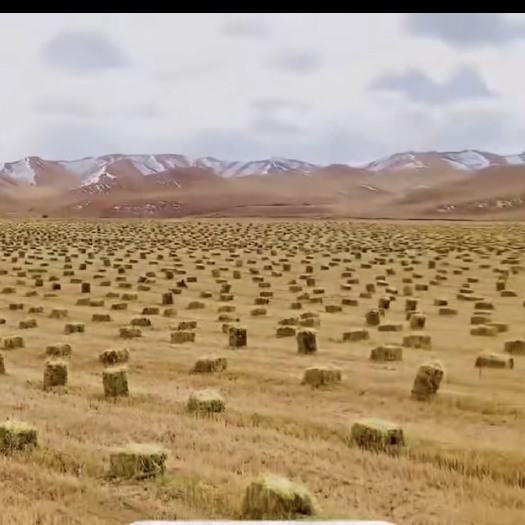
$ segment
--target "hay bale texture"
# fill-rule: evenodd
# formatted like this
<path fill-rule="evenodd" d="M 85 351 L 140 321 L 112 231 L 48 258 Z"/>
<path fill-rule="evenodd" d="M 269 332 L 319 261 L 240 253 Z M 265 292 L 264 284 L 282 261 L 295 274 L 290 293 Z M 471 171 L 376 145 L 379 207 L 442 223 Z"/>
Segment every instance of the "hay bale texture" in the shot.
<path fill-rule="evenodd" d="M 475 368 L 494 368 L 501 369 L 505 368 L 512 369 L 514 368 L 514 358 L 504 354 L 493 352 L 481 352 L 477 357 L 475 361 Z"/>
<path fill-rule="evenodd" d="M 30 448 L 38 447 L 38 432 L 35 427 L 25 422 L 10 420 L 0 424 L 0 452 L 5 454 Z"/>
<path fill-rule="evenodd" d="M 297 347 L 298 353 L 304 355 L 309 354 L 316 353 L 318 349 L 317 344 L 317 334 L 316 330 L 312 329 L 303 329 L 298 331 L 296 335 Z"/>
<path fill-rule="evenodd" d="M 232 348 L 241 348 L 247 346 L 247 329 L 244 327 L 231 326 L 228 333 L 229 339 L 229 346 Z"/>
<path fill-rule="evenodd" d="M 411 393 L 413 398 L 419 400 L 428 400 L 435 396 L 438 391 L 445 372 L 442 364 L 438 361 L 432 361 L 423 364 L 418 368 Z"/>
<path fill-rule="evenodd" d="M 108 368 L 104 370 L 102 376 L 104 393 L 106 397 L 117 397 L 121 396 L 125 397 L 129 396 L 129 390 L 127 373 L 127 369 L 124 367 L 116 367 L 112 368 Z"/>
<path fill-rule="evenodd" d="M 241 512 L 243 520 L 280 520 L 293 519 L 302 516 L 312 516 L 318 513 L 318 504 L 312 495 L 304 486 L 277 475 L 265 474 L 249 484 L 245 492 Z"/>
<path fill-rule="evenodd" d="M 325 367 L 312 367 L 305 370 L 303 376 L 301 383 L 311 385 L 314 389 L 319 387 L 337 383 L 342 381 L 342 372 L 340 368 L 331 366 Z"/>
<path fill-rule="evenodd" d="M 166 469 L 167 452 L 161 447 L 149 444 L 131 443 L 110 452 L 110 476 L 116 478 L 141 479 L 157 476 L 164 473 Z"/>
<path fill-rule="evenodd" d="M 367 418 L 356 421 L 352 426 L 351 431 L 351 440 L 358 446 L 365 449 L 380 451 L 385 451 L 398 448 L 405 446 L 405 442 L 404 433 L 402 427 L 396 423 L 385 420 L 374 418 Z"/>
<path fill-rule="evenodd" d="M 44 370 L 43 383 L 43 388 L 47 389 L 55 387 L 62 387 L 67 385 L 68 377 L 68 366 L 66 361 L 55 359 L 51 359 L 46 362 Z"/>
<path fill-rule="evenodd" d="M 201 389 L 203 390 L 198 390 L 191 393 L 188 400 L 188 409 L 190 412 L 205 413 L 217 413 L 224 412 L 226 407 L 225 400 L 219 392 L 213 389 Z"/>
<path fill-rule="evenodd" d="M 203 357 L 197 360 L 194 365 L 191 371 L 193 373 L 199 374 L 210 373 L 225 371 L 227 368 L 227 360 L 225 357 L 211 356 Z"/>

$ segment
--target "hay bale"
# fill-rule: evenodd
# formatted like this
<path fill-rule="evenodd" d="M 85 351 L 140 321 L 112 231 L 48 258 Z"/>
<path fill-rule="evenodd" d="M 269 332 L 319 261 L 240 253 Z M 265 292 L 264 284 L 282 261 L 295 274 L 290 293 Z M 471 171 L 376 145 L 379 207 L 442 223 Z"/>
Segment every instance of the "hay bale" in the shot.
<path fill-rule="evenodd" d="M 190 310 L 201 309 L 205 308 L 205 304 L 201 302 L 197 301 L 192 301 L 187 305 L 187 309 Z"/>
<path fill-rule="evenodd" d="M 230 314 L 223 313 L 218 316 L 218 322 L 223 323 L 232 323 L 239 322 L 239 318 L 235 316 Z"/>
<path fill-rule="evenodd" d="M 259 307 L 251 310 L 250 315 L 255 317 L 260 316 L 265 316 L 267 315 L 267 311 L 266 308 L 260 307 Z"/>
<path fill-rule="evenodd" d="M 129 396 L 129 390 L 127 373 L 127 369 L 124 367 L 117 367 L 113 368 L 108 368 L 104 370 L 102 376 L 104 393 L 106 397 L 116 397 L 121 396 L 125 397 Z"/>
<path fill-rule="evenodd" d="M 297 333 L 297 331 L 295 327 L 291 326 L 279 326 L 276 330 L 276 337 L 280 338 L 285 337 L 295 337 Z"/>
<path fill-rule="evenodd" d="M 305 370 L 301 384 L 307 384 L 315 388 L 341 382 L 342 378 L 342 372 L 340 368 L 334 367 L 312 367 Z"/>
<path fill-rule="evenodd" d="M 160 309 L 157 307 L 144 307 L 142 311 L 142 315 L 159 315 L 160 313 Z"/>
<path fill-rule="evenodd" d="M 0 355 L 0 375 L 4 375 L 6 374 L 5 359 L 4 355 L 1 352 Z"/>
<path fill-rule="evenodd" d="M 112 320 L 111 315 L 109 314 L 96 313 L 92 315 L 91 321 L 96 323 L 105 322 L 111 322 Z"/>
<path fill-rule="evenodd" d="M 432 361 L 430 362 L 424 363 L 418 368 L 411 393 L 413 398 L 419 400 L 426 400 L 430 399 L 436 395 L 438 391 L 445 372 L 442 364 L 438 361 Z"/>
<path fill-rule="evenodd" d="M 14 451 L 27 450 L 25 449 L 34 448 L 38 446 L 38 432 L 35 427 L 25 422 L 10 420 L 0 424 L 0 453 L 8 454 Z"/>
<path fill-rule="evenodd" d="M 365 329 L 355 329 L 343 333 L 342 338 L 343 342 L 356 342 L 368 340 L 370 339 L 370 333 Z"/>
<path fill-rule="evenodd" d="M 197 321 L 180 321 L 177 326 L 177 330 L 195 330 L 197 327 Z"/>
<path fill-rule="evenodd" d="M 231 326 L 228 333 L 229 339 L 229 346 L 232 348 L 239 348 L 247 346 L 247 329 L 244 327 L 235 327 Z"/>
<path fill-rule="evenodd" d="M 372 349 L 370 355 L 369 360 L 379 362 L 386 362 L 401 361 L 403 358 L 403 349 L 399 344 L 383 344 Z"/>
<path fill-rule="evenodd" d="M 426 316 L 422 314 L 416 314 L 418 313 L 411 315 L 409 322 L 410 328 L 410 329 L 415 330 L 422 330 L 425 328 L 426 320 Z"/>
<path fill-rule="evenodd" d="M 491 321 L 491 320 L 490 316 L 481 314 L 476 314 L 470 317 L 470 324 L 475 326 L 480 325 L 488 325 Z"/>
<path fill-rule="evenodd" d="M 25 342 L 22 336 L 14 336 L 12 337 L 6 337 L 4 340 L 4 349 L 9 350 L 11 350 L 21 348 L 25 348 Z"/>
<path fill-rule="evenodd" d="M 132 327 L 137 327 L 135 326 L 142 327 L 151 327 L 152 325 L 151 319 L 150 319 L 146 317 L 140 317 L 136 318 L 133 318 L 130 323 Z"/>
<path fill-rule="evenodd" d="M 122 338 L 126 339 L 130 339 L 142 337 L 142 332 L 139 328 L 135 327 L 121 327 L 119 330 L 119 336 Z"/>
<path fill-rule="evenodd" d="M 163 293 L 161 299 L 161 304 L 164 306 L 174 305 L 174 301 L 173 294 L 170 292 L 165 292 L 167 293 Z"/>
<path fill-rule="evenodd" d="M 168 455 L 164 449 L 156 445 L 146 444 L 131 443 L 114 450 L 110 453 L 110 476 L 114 478 L 143 479 L 153 477 L 164 473 L 166 469 L 166 462 Z"/>
<path fill-rule="evenodd" d="M 386 310 L 390 308 L 391 298 L 389 297 L 380 297 L 378 303 L 378 308 Z"/>
<path fill-rule="evenodd" d="M 28 311 L 29 314 L 42 314 L 44 310 L 45 309 L 41 306 L 37 307 L 36 306 L 34 307 L 30 307 Z"/>
<path fill-rule="evenodd" d="M 514 369 L 514 358 L 504 354 L 492 352 L 481 352 L 477 357 L 475 363 L 475 368 L 499 368 L 497 369 L 505 368 Z"/>
<path fill-rule="evenodd" d="M 497 336 L 499 332 L 497 327 L 489 325 L 478 325 L 470 329 L 470 334 L 474 336 L 478 336 L 491 337 Z"/>
<path fill-rule="evenodd" d="M 293 482 L 283 477 L 270 474 L 266 474 L 249 484 L 246 490 L 242 504 L 241 513 L 243 520 L 290 520 L 302 515 L 309 516 L 315 515 L 319 510 L 318 505 L 314 498 L 304 486 Z"/>
<path fill-rule="evenodd" d="M 36 319 L 30 319 L 26 320 L 23 320 L 19 321 L 19 329 L 29 329 L 38 327 L 38 324 Z"/>
<path fill-rule="evenodd" d="M 487 323 L 487 326 L 491 326 L 496 328 L 499 334 L 500 333 L 504 333 L 509 331 L 509 327 L 508 323 L 502 322 L 491 322 Z"/>
<path fill-rule="evenodd" d="M 67 362 L 60 360 L 51 360 L 46 362 L 44 370 L 43 383 L 43 388 L 46 389 L 56 387 L 62 387 L 67 385 L 68 377 L 68 367 Z"/>
<path fill-rule="evenodd" d="M 397 450 L 405 446 L 405 439 L 402 427 L 398 424 L 393 422 L 375 418 L 365 418 L 357 421 L 352 425 L 351 432 L 351 439 L 358 447 L 369 450 L 378 451 L 390 451 Z"/>
<path fill-rule="evenodd" d="M 190 330 L 176 330 L 178 331 L 171 332 L 170 341 L 175 344 L 182 344 L 190 342 L 195 342 L 196 333 Z"/>
<path fill-rule="evenodd" d="M 504 342 L 504 351 L 512 355 L 525 355 L 525 340 L 518 339 L 516 340 L 512 340 Z"/>
<path fill-rule="evenodd" d="M 171 308 L 166 308 L 163 312 L 163 316 L 169 318 L 177 316 L 177 309 L 174 307 L 169 307 Z"/>
<path fill-rule="evenodd" d="M 379 309 L 370 309 L 365 315 L 365 319 L 366 325 L 371 326 L 379 326 L 379 325 L 381 321 L 381 314 Z"/>
<path fill-rule="evenodd" d="M 407 298 L 405 302 L 405 312 L 413 311 L 417 311 L 419 302 L 420 301 L 416 298 Z"/>
<path fill-rule="evenodd" d="M 432 340 L 430 335 L 416 334 L 410 334 L 403 337 L 402 346 L 409 348 L 423 349 L 428 350 L 432 348 Z"/>
<path fill-rule="evenodd" d="M 72 354 L 72 348 L 70 344 L 64 343 L 63 344 L 49 345 L 45 348 L 45 353 L 47 357 L 60 358 L 69 358 Z"/>
<path fill-rule="evenodd" d="M 490 301 L 479 301 L 475 303 L 474 308 L 477 310 L 491 310 L 491 311 L 495 309 L 494 304 Z"/>
<path fill-rule="evenodd" d="M 189 397 L 187 407 L 190 412 L 207 413 L 217 413 L 224 412 L 226 407 L 225 400 L 219 392 L 213 389 L 203 389 L 192 392 Z"/>
<path fill-rule="evenodd" d="M 191 371 L 193 373 L 212 373 L 224 371 L 227 369 L 227 360 L 225 357 L 209 356 L 207 357 L 203 357 L 197 360 L 194 365 Z"/>
<path fill-rule="evenodd" d="M 110 366 L 127 363 L 130 358 L 130 353 L 128 349 L 125 348 L 121 349 L 107 349 L 103 351 L 99 354 L 99 360 L 102 364 L 106 366 Z"/>
<path fill-rule="evenodd" d="M 378 331 L 381 332 L 399 332 L 403 330 L 403 326 L 402 324 L 390 323 L 386 323 L 388 324 L 383 324 L 378 326 Z"/>
<path fill-rule="evenodd" d="M 317 344 L 317 331 L 313 329 L 303 329 L 298 331 L 296 335 L 297 347 L 299 354 L 311 354 L 317 352 L 318 349 Z"/>
<path fill-rule="evenodd" d="M 64 328 L 64 331 L 65 335 L 69 335 L 75 333 L 84 333 L 85 331 L 85 325 L 82 323 L 67 323 Z"/>

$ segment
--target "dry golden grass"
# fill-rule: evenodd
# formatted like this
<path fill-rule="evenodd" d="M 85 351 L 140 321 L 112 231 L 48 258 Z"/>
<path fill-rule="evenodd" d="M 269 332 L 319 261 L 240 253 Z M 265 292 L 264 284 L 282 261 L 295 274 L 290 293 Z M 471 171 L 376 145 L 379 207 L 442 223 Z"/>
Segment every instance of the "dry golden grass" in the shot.
<path fill-rule="evenodd" d="M 24 347 L 3 350 L 7 375 L 0 375 L 0 418 L 26 422 L 38 428 L 38 448 L 0 455 L 0 524 L 122 524 L 141 519 L 233 519 L 239 517 L 246 486 L 260 474 L 273 473 L 306 486 L 320 504 L 320 519 L 384 519 L 403 525 L 523 525 L 525 513 L 525 355 L 514 355 L 515 369 L 474 368 L 480 351 L 504 352 L 504 342 L 524 338 L 525 282 L 521 265 L 525 246 L 525 226 L 368 224 L 345 221 L 189 221 L 0 222 L 0 290 L 15 288 L 14 293 L 0 293 L 1 340 L 22 335 Z M 110 451 L 130 443 L 152 443 L 168 451 L 165 474 L 153 480 L 113 480 L 108 476 Z M 351 443 L 351 426 L 357 419 L 383 418 L 403 426 L 407 449 L 398 454 L 373 453 Z M 103 394 L 101 352 L 129 348 L 129 397 L 106 399 Z M 299 355 L 295 337 L 276 337 L 280 321 L 309 311 L 318 313 L 320 321 L 308 321 L 317 332 L 318 352 Z M 418 365 L 438 358 L 447 370 L 437 396 L 430 402 L 415 401 L 410 394 Z M 67 387 L 42 389 L 47 346 L 70 344 Z M 403 361 L 371 362 L 370 350 L 384 343 L 400 343 L 410 332 L 431 335 L 432 349 L 403 348 Z M 472 295 L 493 303 L 490 320 L 507 323 L 509 331 L 488 337 L 470 335 L 475 302 L 464 299 Z M 227 402 L 225 412 L 201 414 L 187 411 L 190 392 L 209 389 L 219 392 Z M 306 368 L 334 366 L 342 371 L 342 381 L 318 388 L 301 383 Z M 393 298 L 380 323 L 402 325 L 402 331 L 387 332 L 365 324 L 365 314 L 387 295 Z M 411 331 L 402 290 L 409 285 L 419 300 L 417 310 L 427 316 L 424 329 Z M 218 317 L 226 314 L 247 330 L 247 346 L 233 349 Z M 228 366 L 209 373 L 192 373 L 197 359 L 226 357 Z M 196 321 L 196 328 L 186 323 L 184 330 L 195 333 L 195 342 L 171 343 L 171 335 L 182 321 Z M 365 328 L 370 339 L 342 342 L 343 333 Z M 516 292 L 515 297 L 495 289 L 503 268 L 509 272 L 505 288 Z M 256 297 L 267 297 L 266 315 L 252 316 Z M 121 338 L 121 328 L 140 329 L 141 337 Z M 85 333 L 65 334 L 67 323 L 85 327 Z M 163 295 L 175 288 L 172 306 L 163 305 Z M 151 318 L 151 326 L 132 326 L 132 319 Z M 36 319 L 37 327 L 20 329 L 20 321 Z M 111 315 L 105 322 L 92 322 L 93 313 Z M 457 309 L 457 315 L 439 315 L 444 306 Z M 144 308 L 159 308 L 159 315 L 144 315 Z M 90 293 L 81 293 L 81 282 L 91 282 Z M 203 303 L 205 308 L 187 309 L 191 302 Z M 316 278 L 314 286 L 307 286 L 305 275 Z M 302 302 L 302 310 L 291 310 L 293 302 Z M 289 290 L 293 278 L 302 289 Z M 162 315 L 167 308 L 175 308 L 176 314 Z M 111 306 L 127 302 L 126 310 Z M 225 292 L 221 278 L 232 286 Z M 423 282 L 429 290 L 415 290 Z"/>

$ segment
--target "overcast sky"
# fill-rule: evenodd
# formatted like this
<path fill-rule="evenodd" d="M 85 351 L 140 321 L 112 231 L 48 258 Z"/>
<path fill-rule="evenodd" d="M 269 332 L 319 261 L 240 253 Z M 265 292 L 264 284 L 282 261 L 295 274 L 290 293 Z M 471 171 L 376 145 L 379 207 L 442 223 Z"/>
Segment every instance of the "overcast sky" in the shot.
<path fill-rule="evenodd" d="M 0 161 L 12 161 L 32 154 L 51 159 L 70 159 L 110 153 L 177 153 L 237 160 L 282 156 L 320 163 L 341 162 L 359 163 L 404 150 L 454 150 L 473 148 L 501 153 L 516 153 L 525 151 L 525 17 L 521 15 L 478 14 L 15 14 L 0 14 L 0 63 L 4 66 L 0 88 Z"/>

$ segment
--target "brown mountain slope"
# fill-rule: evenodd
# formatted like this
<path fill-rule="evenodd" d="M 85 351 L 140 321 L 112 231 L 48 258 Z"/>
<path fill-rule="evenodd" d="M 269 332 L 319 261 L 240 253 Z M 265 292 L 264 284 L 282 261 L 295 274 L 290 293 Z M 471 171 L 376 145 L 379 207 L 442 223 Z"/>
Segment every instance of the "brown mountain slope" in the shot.
<path fill-rule="evenodd" d="M 409 212 L 417 215 L 426 217 L 441 216 L 451 216 L 468 218 L 497 217 L 512 215 L 516 217 L 525 216 L 525 166 L 506 166 L 504 167 L 493 167 L 482 170 L 463 180 L 446 183 L 432 188 L 412 191 L 403 197 L 392 201 L 390 206 L 405 213 Z"/>

